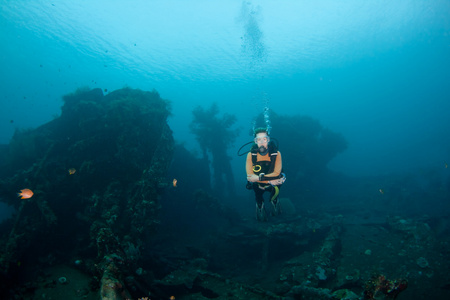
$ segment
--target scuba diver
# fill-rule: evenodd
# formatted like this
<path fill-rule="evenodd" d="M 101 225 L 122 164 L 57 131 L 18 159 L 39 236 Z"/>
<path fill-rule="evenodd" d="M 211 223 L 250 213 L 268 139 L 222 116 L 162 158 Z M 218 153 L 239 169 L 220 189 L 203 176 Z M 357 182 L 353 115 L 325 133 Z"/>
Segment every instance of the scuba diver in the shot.
<path fill-rule="evenodd" d="M 264 199 L 263 195 L 266 191 L 270 193 L 270 201 L 273 207 L 273 215 L 277 215 L 281 214 L 281 208 L 278 200 L 279 190 L 282 184 L 285 182 L 286 178 L 282 170 L 282 160 L 281 155 L 276 146 L 275 143 L 270 141 L 269 133 L 266 128 L 259 128 L 254 131 L 254 143 L 250 151 L 247 155 L 246 163 L 247 183 L 247 189 L 253 189 L 255 194 L 256 202 L 256 217 L 258 221 L 267 221 L 267 215 L 264 206 Z"/>

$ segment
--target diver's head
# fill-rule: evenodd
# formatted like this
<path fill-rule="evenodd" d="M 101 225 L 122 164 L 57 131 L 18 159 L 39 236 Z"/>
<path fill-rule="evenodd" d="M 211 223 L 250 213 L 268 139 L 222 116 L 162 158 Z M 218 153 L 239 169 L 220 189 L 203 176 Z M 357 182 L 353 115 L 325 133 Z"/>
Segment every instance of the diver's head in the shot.
<path fill-rule="evenodd" d="M 268 132 L 266 128 L 259 128 L 254 131 L 254 141 L 256 145 L 257 143 L 259 153 L 262 155 L 266 155 L 268 152 L 268 145 L 270 141 L 270 138 Z"/>

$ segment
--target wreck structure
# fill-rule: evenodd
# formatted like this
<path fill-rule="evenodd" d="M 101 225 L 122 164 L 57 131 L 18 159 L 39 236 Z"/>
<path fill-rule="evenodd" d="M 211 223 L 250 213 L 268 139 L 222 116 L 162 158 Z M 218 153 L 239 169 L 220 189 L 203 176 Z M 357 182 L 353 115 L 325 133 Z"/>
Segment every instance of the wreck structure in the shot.
<path fill-rule="evenodd" d="M 101 89 L 81 89 L 63 97 L 64 103 L 60 116 L 36 129 L 17 131 L 7 148 L 2 149 L 4 156 L 0 180 L 0 200 L 14 207 L 16 211 L 12 218 L 3 224 L 1 240 L 0 268 L 3 286 L 21 275 L 24 263 L 44 257 L 46 249 L 52 248 L 52 253 L 60 253 L 60 259 L 69 259 L 74 251 L 93 261 L 84 265 L 100 285 L 100 297 L 106 299 L 130 298 L 123 277 L 126 273 L 134 273 L 143 239 L 152 232 L 158 222 L 159 196 L 168 184 L 166 173 L 172 158 L 174 143 L 171 130 L 167 124 L 170 108 L 169 102 L 162 99 L 156 91 L 150 92 L 127 88 L 123 88 L 104 95 Z M 24 188 L 32 190 L 35 194 L 29 199 L 18 199 L 15 193 Z"/>
<path fill-rule="evenodd" d="M 100 89 L 82 89 L 64 97 L 61 116 L 35 129 L 17 131 L 9 145 L 0 146 L 0 201 L 15 208 L 13 216 L 0 224 L 0 277 L 1 297 L 8 299 L 35 299 L 43 294 L 49 299 L 219 299 L 265 299 L 269 300 L 320 299 L 447 299 L 449 294 L 448 217 L 438 219 L 427 217 L 412 219 L 402 216 L 392 216 L 383 211 L 387 202 L 373 203 L 366 199 L 344 203 L 332 198 L 336 208 L 320 206 L 319 212 L 294 203 L 304 178 L 309 176 L 324 179 L 326 164 L 332 156 L 345 148 L 345 140 L 338 135 L 333 135 L 308 118 L 273 118 L 275 126 L 286 130 L 276 135 L 284 148 L 286 161 L 292 160 L 299 149 L 303 151 L 300 165 L 288 169 L 295 194 L 284 188 L 282 199 L 283 215 L 270 217 L 268 222 L 258 222 L 253 219 L 253 198 L 237 197 L 232 204 L 244 203 L 250 213 L 225 204 L 210 185 L 209 160 L 196 157 L 180 144 L 175 145 L 167 120 L 170 113 L 170 104 L 154 92 L 124 88 L 104 95 Z M 234 118 L 195 120 L 199 137 L 208 137 L 210 125 Z M 313 202 L 312 193 L 304 191 L 301 202 Z M 288 145 L 289 136 L 305 143 Z M 211 117 L 207 110 L 197 109 L 201 116 Z M 205 142 L 203 150 L 213 152 L 209 144 Z M 57 274 L 55 268 L 62 268 L 67 274 Z M 22 200 L 16 194 L 24 189 Z M 314 179 L 306 187 L 314 188 Z M 209 112 L 216 112 L 213 105 Z"/>

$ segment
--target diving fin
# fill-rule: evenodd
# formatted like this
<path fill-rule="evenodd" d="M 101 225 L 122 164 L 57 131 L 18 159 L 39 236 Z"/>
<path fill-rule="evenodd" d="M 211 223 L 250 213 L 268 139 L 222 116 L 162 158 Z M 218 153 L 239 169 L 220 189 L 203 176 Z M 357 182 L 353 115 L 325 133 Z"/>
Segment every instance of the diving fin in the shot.
<path fill-rule="evenodd" d="M 257 203 L 256 206 L 256 219 L 259 221 L 267 221 L 267 216 L 266 211 L 264 207 L 264 202 L 261 206 L 260 208 Z"/>
<path fill-rule="evenodd" d="M 271 200 L 271 201 L 273 208 L 272 214 L 275 216 L 278 215 L 282 214 L 282 210 L 281 208 L 280 201 L 278 201 L 278 198 L 274 200 Z"/>

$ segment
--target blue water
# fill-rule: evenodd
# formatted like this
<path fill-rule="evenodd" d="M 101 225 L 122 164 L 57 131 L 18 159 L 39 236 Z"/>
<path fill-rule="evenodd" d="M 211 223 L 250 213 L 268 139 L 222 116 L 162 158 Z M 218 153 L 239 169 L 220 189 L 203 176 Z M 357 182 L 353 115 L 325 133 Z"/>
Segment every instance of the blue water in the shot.
<path fill-rule="evenodd" d="M 0 5 L 0 88 L 0 143 L 8 143 L 15 129 L 35 127 L 59 116 L 63 95 L 83 86 L 98 87 L 111 91 L 126 86 L 148 90 L 156 89 L 163 98 L 171 101 L 173 114 L 169 121 L 176 140 L 195 150 L 197 146 L 189 130 L 192 109 L 198 105 L 209 107 L 212 102 L 217 102 L 222 112 L 235 114 L 243 131 L 233 148 L 248 141 L 253 119 L 267 107 L 278 114 L 307 115 L 319 120 L 322 125 L 343 135 L 349 143 L 348 149 L 336 157 L 329 165 L 330 169 L 352 175 L 373 175 L 407 171 L 424 167 L 443 167 L 450 159 L 450 2 L 441 0 L 366 1 L 60 1 L 3 1 Z M 242 163 L 236 156 L 235 164 L 236 174 L 244 173 Z"/>

